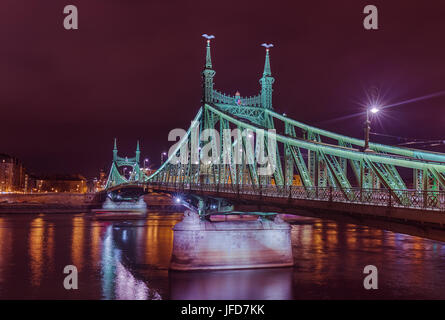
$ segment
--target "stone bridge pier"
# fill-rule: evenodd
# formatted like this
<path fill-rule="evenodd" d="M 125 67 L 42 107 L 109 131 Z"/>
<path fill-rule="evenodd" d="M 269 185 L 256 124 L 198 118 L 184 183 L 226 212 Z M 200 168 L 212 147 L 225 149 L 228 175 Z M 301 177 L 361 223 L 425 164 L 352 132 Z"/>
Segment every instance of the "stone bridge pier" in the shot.
<path fill-rule="evenodd" d="M 231 221 L 213 222 L 206 220 L 202 220 L 196 212 L 187 210 L 182 221 L 175 225 L 172 257 L 170 269 L 183 271 L 196 270 L 239 269 L 281 267 L 293 266 L 293 260 L 290 231 L 291 227 L 277 215 L 273 221 L 261 217 L 253 221 Z"/>

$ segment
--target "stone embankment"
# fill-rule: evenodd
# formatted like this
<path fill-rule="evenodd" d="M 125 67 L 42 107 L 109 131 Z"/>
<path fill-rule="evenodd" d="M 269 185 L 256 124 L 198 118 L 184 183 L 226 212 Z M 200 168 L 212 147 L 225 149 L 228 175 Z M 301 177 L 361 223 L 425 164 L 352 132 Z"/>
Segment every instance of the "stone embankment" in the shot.
<path fill-rule="evenodd" d="M 97 200 L 95 194 L 84 194 L 62 193 L 38 193 L 36 194 L 0 194 L 0 213 L 33 213 L 37 212 L 42 213 L 50 213 L 81 212 L 101 205 Z"/>
<path fill-rule="evenodd" d="M 0 194 L 0 213 L 66 213 L 85 212 L 92 209 L 101 208 L 106 196 L 101 193 L 89 193 L 85 194 L 65 193 L 46 193 L 24 194 L 14 194 Z M 171 195 L 158 193 L 151 193 L 144 196 L 144 200 L 147 205 L 147 210 L 152 211 L 180 212 L 184 210 L 184 207 L 174 202 Z"/>

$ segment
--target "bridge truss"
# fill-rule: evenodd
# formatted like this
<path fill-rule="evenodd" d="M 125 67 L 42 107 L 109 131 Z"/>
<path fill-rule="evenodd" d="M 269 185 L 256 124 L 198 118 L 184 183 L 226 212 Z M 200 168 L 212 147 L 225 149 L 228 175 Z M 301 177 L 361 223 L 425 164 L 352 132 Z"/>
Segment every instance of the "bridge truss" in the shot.
<path fill-rule="evenodd" d="M 263 75 L 260 80 L 261 90 L 259 95 L 253 97 L 229 96 L 213 89 L 213 78 L 215 73 L 212 67 L 210 52 L 210 42 L 208 41 L 205 67 L 203 73 L 203 103 L 189 129 L 164 164 L 148 178 L 149 184 L 184 190 L 204 190 L 243 194 L 267 194 L 271 196 L 395 206 L 445 211 L 445 154 L 373 143 L 369 144 L 371 152 L 364 152 L 364 141 L 324 130 L 298 122 L 274 111 L 272 107 L 272 86 L 274 79 L 271 74 L 268 49 Z M 270 175 L 259 173 L 265 167 L 256 149 L 260 145 L 265 145 L 265 154 L 275 165 Z M 199 151 L 206 149 L 207 157 L 194 154 L 197 147 Z M 204 139 L 200 138 L 204 132 L 214 132 L 218 134 L 208 134 Z M 225 134 L 227 130 L 233 133 L 229 136 Z"/>
<path fill-rule="evenodd" d="M 185 136 L 180 139 L 173 151 L 157 171 L 148 177 L 139 168 L 139 143 L 135 158 L 118 158 L 116 143 L 113 152 L 113 162 L 106 188 L 127 184 L 143 184 L 167 190 L 208 192 L 220 195 L 257 196 L 337 202 L 420 209 L 424 210 L 445 211 L 445 154 L 373 143 L 368 144 L 371 151 L 364 151 L 364 141 L 324 130 L 298 122 L 274 111 L 272 104 L 272 86 L 274 82 L 270 69 L 269 52 L 267 48 L 263 74 L 260 80 L 261 90 L 257 96 L 243 97 L 237 92 L 233 97 L 215 90 L 213 79 L 216 73 L 212 68 L 210 44 L 208 40 L 205 67 L 203 71 L 203 103 Z M 132 166 L 133 175 L 128 179 L 118 172 L 121 166 Z M 258 152 L 259 146 L 264 146 L 263 152 Z"/>
<path fill-rule="evenodd" d="M 148 178 L 140 167 L 140 151 L 139 142 L 138 140 L 137 145 L 135 157 L 130 158 L 126 157 L 122 157 L 118 156 L 117 142 L 115 138 L 114 142 L 113 155 L 113 161 L 110 170 L 108 178 L 106 184 L 105 189 L 109 190 L 110 189 L 117 186 L 129 184 L 135 184 L 142 183 L 148 180 Z M 129 172 L 128 177 L 124 173 L 121 168 L 130 168 Z"/>

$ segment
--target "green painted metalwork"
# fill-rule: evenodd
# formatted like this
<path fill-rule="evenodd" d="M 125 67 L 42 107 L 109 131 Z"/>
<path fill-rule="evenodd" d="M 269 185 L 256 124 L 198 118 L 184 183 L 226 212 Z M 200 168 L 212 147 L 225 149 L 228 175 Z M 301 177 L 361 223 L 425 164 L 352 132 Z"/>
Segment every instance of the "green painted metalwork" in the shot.
<path fill-rule="evenodd" d="M 348 143 L 352 146 L 363 148 L 364 146 L 364 140 L 354 138 L 331 132 L 311 126 L 302 123 L 277 113 L 272 110 L 265 110 L 265 113 L 281 121 L 286 122 L 300 129 L 304 132 L 309 132 L 313 134 L 317 134 L 322 137 L 328 138 L 341 142 Z M 385 153 L 426 160 L 442 162 L 445 162 L 445 154 L 441 153 L 427 151 L 408 148 L 391 146 L 370 142 L 370 148 L 376 152 L 385 152 Z"/>
<path fill-rule="evenodd" d="M 215 72 L 212 68 L 212 67 L 210 41 L 211 40 L 207 40 L 206 56 L 206 60 L 205 67 L 202 73 L 203 79 L 203 102 L 213 101 L 213 84 L 214 86 L 213 77 L 215 76 Z"/>
<path fill-rule="evenodd" d="M 230 96 L 215 90 L 213 80 L 215 73 L 211 62 L 210 41 L 206 48 L 206 61 L 203 73 L 203 103 L 186 135 L 176 149 L 153 175 L 141 179 L 150 183 L 199 188 L 213 186 L 211 190 L 262 194 L 271 188 L 276 189 L 273 193 L 282 196 L 294 188 L 299 180 L 307 197 L 316 199 L 324 197 L 317 192 L 329 192 L 329 198 L 340 197 L 349 201 L 370 202 L 376 190 L 395 205 L 406 206 L 417 206 L 421 203 L 429 206 L 444 202 L 445 180 L 445 154 L 420 150 L 370 143 L 371 152 L 363 152 L 364 141 L 313 127 L 289 118 L 274 111 L 272 107 L 272 86 L 274 79 L 271 74 L 269 50 L 267 50 L 263 74 L 260 80 L 261 88 L 260 95 L 243 99 L 240 95 Z M 258 164 L 259 156 L 255 150 L 259 143 L 264 143 L 267 155 L 275 161 L 276 165 L 271 175 L 263 175 L 259 173 L 263 165 Z M 115 146 L 110 177 L 114 177 L 114 183 L 124 183 L 124 179 L 116 173 L 119 166 L 132 161 L 117 157 L 117 147 Z M 205 163 L 190 152 L 196 148 L 205 148 L 207 143 L 211 145 L 210 152 L 212 161 Z M 209 129 L 217 129 L 219 136 L 209 136 L 207 141 L 201 141 L 197 136 Z M 173 159 L 180 155 L 181 150 L 188 150 L 185 164 L 174 163 Z M 408 169 L 414 173 L 409 177 L 405 176 Z M 238 129 L 230 135 L 227 130 Z M 275 131 L 276 128 L 283 128 L 284 132 Z M 135 159 L 139 161 L 138 147 Z M 235 164 L 234 158 L 242 159 Z"/>
<path fill-rule="evenodd" d="M 140 150 L 139 141 L 137 141 L 137 145 L 135 157 L 131 158 L 118 156 L 117 141 L 115 138 L 114 142 L 113 155 L 113 161 L 110 170 L 106 185 L 106 189 L 108 189 L 118 185 L 132 183 L 139 183 L 145 182 L 149 179 L 141 169 L 139 164 L 140 160 Z M 122 175 L 118 169 L 122 167 L 131 167 L 130 175 L 128 179 L 123 174 Z"/>
<path fill-rule="evenodd" d="M 255 122 L 259 120 L 258 113 L 264 113 L 264 109 L 272 110 L 272 95 L 273 89 L 272 87 L 275 80 L 272 76 L 270 64 L 269 49 L 266 49 L 266 53 L 264 69 L 262 76 L 259 81 L 260 83 L 261 89 L 259 94 L 255 96 L 245 97 L 238 95 L 232 95 L 223 93 L 214 89 L 214 80 L 215 72 L 213 69 L 211 55 L 210 40 L 207 39 L 205 67 L 202 73 L 203 79 L 203 96 L 202 101 L 206 103 L 214 103 L 219 105 L 222 109 L 226 109 L 233 114 L 239 112 L 246 116 L 250 117 L 250 120 Z"/>
<path fill-rule="evenodd" d="M 273 91 L 272 86 L 275 80 L 272 76 L 271 72 L 270 63 L 269 53 L 269 49 L 267 47 L 266 52 L 265 64 L 262 78 L 260 79 L 261 89 L 261 106 L 264 108 L 268 109 L 272 109 L 272 93 Z"/>

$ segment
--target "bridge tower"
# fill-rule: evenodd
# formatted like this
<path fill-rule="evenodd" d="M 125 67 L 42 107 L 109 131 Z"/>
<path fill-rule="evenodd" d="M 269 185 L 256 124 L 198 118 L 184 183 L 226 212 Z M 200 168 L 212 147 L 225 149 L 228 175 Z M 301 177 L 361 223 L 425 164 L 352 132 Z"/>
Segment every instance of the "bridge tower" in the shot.
<path fill-rule="evenodd" d="M 265 63 L 263 74 L 260 80 L 259 81 L 261 85 L 261 107 L 269 109 L 273 109 L 272 104 L 272 93 L 273 91 L 272 86 L 275 80 L 272 76 L 271 72 L 270 63 L 269 52 L 269 48 L 266 48 L 266 52 Z"/>
<path fill-rule="evenodd" d="M 140 160 L 140 148 L 139 139 L 137 142 L 136 154 L 135 159 L 136 157 L 136 162 L 139 166 Z"/>
<path fill-rule="evenodd" d="M 213 79 L 216 73 L 212 68 L 211 53 L 210 43 L 210 39 L 208 37 L 207 41 L 206 54 L 206 59 L 204 69 L 202 73 L 203 81 L 203 92 L 202 101 L 205 103 L 209 103 L 213 101 L 213 91 L 214 83 Z"/>
<path fill-rule="evenodd" d="M 257 116 L 259 113 L 263 113 L 264 109 L 273 110 L 272 104 L 273 84 L 276 80 L 272 76 L 270 62 L 270 49 L 274 45 L 265 43 L 261 44 L 266 48 L 265 62 L 262 76 L 259 80 L 260 86 L 260 91 L 256 96 L 242 97 L 238 94 L 233 95 L 224 93 L 215 89 L 214 78 L 216 73 L 213 69 L 211 54 L 211 39 L 215 38 L 204 33 L 203 37 L 207 39 L 205 64 L 202 73 L 202 102 L 209 104 L 216 104 L 225 111 L 229 111 L 231 113 L 246 113 L 246 110 L 251 116 L 251 120 L 256 121 L 260 124 L 265 125 L 264 121 L 264 115 Z M 240 108 L 246 109 L 243 112 Z"/>
<path fill-rule="evenodd" d="M 117 144 L 117 140 L 115 137 L 114 141 L 113 156 L 113 162 L 116 162 L 117 160 L 117 151 L 118 153 Z"/>
<path fill-rule="evenodd" d="M 139 162 L 140 162 L 140 146 L 138 140 L 136 150 L 135 157 L 131 158 L 118 156 L 117 140 L 114 138 L 113 161 L 110 170 L 106 185 L 107 189 L 114 186 L 122 184 L 131 183 L 137 183 L 146 181 L 146 177 L 143 171 L 141 170 Z M 120 173 L 119 168 L 123 167 L 131 167 L 130 175 L 128 179 L 124 175 Z"/>

